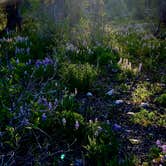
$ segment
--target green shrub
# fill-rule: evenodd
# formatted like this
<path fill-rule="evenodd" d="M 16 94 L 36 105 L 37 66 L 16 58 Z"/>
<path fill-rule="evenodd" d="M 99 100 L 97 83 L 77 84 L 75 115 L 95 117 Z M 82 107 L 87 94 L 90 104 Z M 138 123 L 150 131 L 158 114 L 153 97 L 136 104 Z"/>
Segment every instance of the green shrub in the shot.
<path fill-rule="evenodd" d="M 165 115 L 162 115 L 156 112 L 157 111 L 150 112 L 145 109 L 142 109 L 140 112 L 136 113 L 131 117 L 131 121 L 136 124 L 139 124 L 146 127 L 150 125 L 163 126 L 165 126 L 166 124 Z"/>
<path fill-rule="evenodd" d="M 139 124 L 145 126 L 146 126 L 150 125 L 155 118 L 155 115 L 152 111 L 150 114 L 147 110 L 143 109 L 141 111 L 133 115 L 132 120 L 134 123 Z"/>
<path fill-rule="evenodd" d="M 76 88 L 80 91 L 85 91 L 92 87 L 93 84 L 97 77 L 98 73 L 96 69 L 91 65 L 87 63 L 85 64 L 70 64 L 64 63 L 61 68 L 60 71 L 60 76 L 65 85 L 69 87 L 72 91 L 73 90 Z"/>
<path fill-rule="evenodd" d="M 85 131 L 85 125 L 84 118 L 78 113 L 71 111 L 65 111 L 67 110 L 60 112 L 54 112 L 47 115 L 47 118 L 44 122 L 41 117 L 40 123 L 40 127 L 50 134 L 51 135 L 52 135 L 60 140 L 65 140 L 69 141 L 69 142 L 74 140 L 75 139 L 79 140 L 80 142 L 83 141 L 84 141 Z"/>
<path fill-rule="evenodd" d="M 158 158 L 160 154 L 161 151 L 160 148 L 159 148 L 156 146 L 152 146 L 149 151 L 148 157 L 151 162 L 154 158 Z"/>
<path fill-rule="evenodd" d="M 78 105 L 75 99 L 75 95 L 73 94 L 65 94 L 62 99 L 58 108 L 61 110 L 76 110 L 78 107 Z"/>
<path fill-rule="evenodd" d="M 93 123 L 93 121 L 89 126 L 87 132 L 88 141 L 86 146 L 84 146 L 87 151 L 87 156 L 89 163 L 91 163 L 93 165 L 105 165 L 109 163 L 112 160 L 117 157 L 119 149 L 119 145 L 116 138 L 111 129 L 108 125 L 97 122 Z M 118 161 L 118 159 L 116 162 L 117 165 Z"/>
<path fill-rule="evenodd" d="M 151 90 L 150 92 L 148 85 L 149 87 L 148 83 L 145 82 L 145 83 L 138 84 L 136 89 L 133 91 L 132 96 L 132 100 L 136 103 L 146 102 L 150 97 L 152 94 Z"/>
<path fill-rule="evenodd" d="M 163 94 L 157 98 L 156 97 L 155 101 L 163 106 L 166 106 L 166 93 Z"/>

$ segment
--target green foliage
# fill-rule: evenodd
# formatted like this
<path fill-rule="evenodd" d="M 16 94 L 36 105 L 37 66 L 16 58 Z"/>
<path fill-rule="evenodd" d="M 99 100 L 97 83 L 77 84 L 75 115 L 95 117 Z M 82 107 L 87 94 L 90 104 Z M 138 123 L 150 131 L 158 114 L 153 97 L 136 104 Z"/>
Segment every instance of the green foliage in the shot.
<path fill-rule="evenodd" d="M 108 125 L 103 124 L 96 122 L 94 123 L 90 123 L 88 129 L 87 136 L 88 134 L 88 144 L 85 146 L 84 146 L 87 151 L 87 156 L 89 160 L 89 163 L 97 165 L 103 165 L 108 164 L 110 160 L 114 160 L 114 157 L 115 159 L 118 153 L 119 147 L 119 146 L 115 136 Z"/>
<path fill-rule="evenodd" d="M 158 146 L 154 146 L 150 148 L 148 155 L 150 161 L 151 161 L 156 158 L 159 157 L 161 151 L 160 148 L 156 147 Z"/>
<path fill-rule="evenodd" d="M 80 140 L 80 144 L 83 140 L 84 141 L 85 134 L 85 130 L 86 126 L 84 120 L 84 118 L 78 113 L 71 111 L 63 111 L 61 112 L 56 112 L 49 114 L 48 115 L 46 121 L 42 121 L 42 119 L 39 121 L 41 122 L 40 127 L 48 133 L 54 137 L 56 137 L 60 140 L 64 140 L 68 142 L 68 141 L 70 142 L 76 139 L 79 143 Z"/>
<path fill-rule="evenodd" d="M 60 71 L 60 76 L 65 85 L 68 86 L 71 90 L 78 89 L 80 91 L 86 91 L 93 86 L 93 84 L 97 78 L 98 72 L 93 66 L 88 64 L 89 63 L 83 64 L 70 64 L 64 63 L 61 68 Z"/>
<path fill-rule="evenodd" d="M 141 111 L 133 115 L 132 120 L 134 123 L 139 124 L 145 126 L 147 126 L 154 123 L 152 122 L 155 122 L 156 118 L 156 116 L 154 112 L 150 112 L 144 109 L 141 110 Z"/>
<path fill-rule="evenodd" d="M 165 115 L 159 114 L 155 111 L 151 112 L 150 112 L 145 109 L 142 109 L 140 112 L 136 113 L 131 117 L 131 121 L 136 124 L 138 124 L 146 127 L 150 125 L 155 126 L 165 126 L 166 124 Z"/>
<path fill-rule="evenodd" d="M 143 83 L 142 84 L 138 84 L 135 90 L 133 91 L 132 96 L 132 100 L 137 103 L 146 102 L 152 94 L 150 90 L 149 92 L 148 85 L 149 84 Z"/>
<path fill-rule="evenodd" d="M 154 100 L 157 102 L 157 103 L 163 105 L 161 106 L 166 106 L 166 93 L 165 93 L 161 95 Z"/>
<path fill-rule="evenodd" d="M 68 95 L 70 94 L 66 94 L 63 96 L 63 100 L 62 98 L 59 108 L 61 110 L 76 110 L 78 108 L 78 104 L 76 103 L 75 96 L 74 94 Z"/>
<path fill-rule="evenodd" d="M 152 35 L 147 33 L 143 23 L 129 26 L 123 25 L 119 29 L 111 25 L 111 29 L 116 29 L 116 33 L 111 31 L 111 34 L 106 36 L 105 31 L 107 24 L 104 24 L 105 16 L 109 16 L 109 13 L 105 13 L 105 4 L 109 4 L 113 10 L 111 11 L 112 15 L 117 13 L 119 17 L 133 16 L 139 19 L 143 17 L 144 13 L 140 16 L 138 12 L 143 5 L 143 1 L 137 2 L 126 0 L 129 4 L 113 1 L 99 1 L 95 0 L 94 4 L 89 1 L 74 0 L 63 3 L 65 1 L 59 1 L 62 5 L 67 5 L 66 18 L 61 21 L 52 22 L 52 18 L 46 13 L 52 6 L 51 2 L 45 1 L 46 8 L 44 9 L 39 0 L 35 1 L 31 0 L 32 5 L 30 11 L 24 7 L 24 19 L 23 30 L 20 36 L 13 32 L 8 34 L 6 38 L 0 39 L 0 143 L 0 154 L 8 154 L 13 151 L 16 157 L 18 155 L 17 151 L 21 150 L 21 154 L 32 155 L 32 163 L 50 165 L 54 162 L 61 165 L 72 165 L 78 157 L 86 155 L 85 160 L 90 165 L 129 166 L 138 165 L 136 159 L 127 155 L 126 150 L 120 143 L 111 128 L 112 124 L 107 125 L 103 122 L 95 122 L 89 123 L 85 121 L 90 117 L 94 118 L 98 112 L 94 111 L 97 105 L 106 103 L 111 104 L 110 108 L 114 109 L 110 100 L 116 99 L 123 94 L 119 93 L 119 89 L 125 93 L 130 91 L 133 79 L 138 74 L 136 66 L 140 63 L 143 64 L 143 71 L 139 73 L 142 79 L 144 79 L 144 71 L 150 71 L 162 72 L 164 82 L 166 46 L 164 40 L 156 38 Z M 143 109 L 139 112 L 134 114 L 131 120 L 134 123 L 145 126 L 166 126 L 166 115 L 162 114 L 158 111 L 148 111 Z M 161 92 L 162 89 L 145 82 L 138 84 L 132 95 L 132 100 L 138 104 L 144 101 L 150 101 L 152 95 Z M 116 89 L 115 96 L 102 99 L 107 89 L 114 86 L 116 75 L 124 83 Z M 164 93 L 155 100 L 159 105 L 165 106 L 166 95 Z M 0 13 L 0 29 L 4 28 L 5 20 L 4 15 Z M 150 153 L 151 158 L 158 157 L 158 149 L 153 148 Z M 93 88 L 93 97 L 82 96 L 82 92 L 86 92 Z M 102 106 L 101 115 L 104 119 L 107 112 L 106 107 Z M 97 80 L 100 71 L 102 71 L 101 80 Z M 117 9 L 122 7 L 125 9 L 126 13 Z M 123 63 L 117 63 L 121 56 Z M 0 155 L 0 161 L 2 161 L 5 155 Z M 111 80 L 111 82 L 105 84 L 105 80 Z M 137 8 L 133 8 L 134 3 L 138 5 Z M 99 85 L 93 86 L 96 80 Z M 42 162 L 44 157 L 47 163 Z M 127 12 L 130 7 L 131 11 Z M 24 145 L 28 145 L 26 149 Z M 84 150 L 80 149 L 84 146 Z"/>
<path fill-rule="evenodd" d="M 137 64 L 139 63 L 137 62 L 142 62 L 143 64 L 143 70 L 147 71 L 147 72 L 151 71 L 156 72 L 160 67 L 164 66 L 165 62 L 165 55 L 166 49 L 164 40 L 161 40 L 156 38 L 151 34 L 147 32 L 145 28 L 138 24 L 139 25 L 135 24 L 137 25 L 129 26 L 123 29 L 123 28 L 117 32 L 113 32 L 111 33 L 111 37 L 113 41 L 113 45 L 117 46 L 121 49 L 122 55 L 122 57 L 129 58 L 132 63 Z"/>

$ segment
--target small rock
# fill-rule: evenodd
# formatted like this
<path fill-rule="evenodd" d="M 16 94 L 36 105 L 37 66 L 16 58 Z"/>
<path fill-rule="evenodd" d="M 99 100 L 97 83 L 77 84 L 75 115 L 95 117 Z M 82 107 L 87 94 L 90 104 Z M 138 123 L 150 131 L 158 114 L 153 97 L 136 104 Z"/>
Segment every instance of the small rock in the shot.
<path fill-rule="evenodd" d="M 89 91 L 86 95 L 86 96 L 91 97 L 94 95 L 90 92 Z"/>
<path fill-rule="evenodd" d="M 119 125 L 115 123 L 112 128 L 114 131 L 121 131 L 122 127 Z"/>
<path fill-rule="evenodd" d="M 140 104 L 140 107 L 146 108 L 149 107 L 149 103 L 143 102 Z"/>
<path fill-rule="evenodd" d="M 106 94 L 110 96 L 112 96 L 114 93 L 114 89 L 110 90 L 106 93 Z"/>
<path fill-rule="evenodd" d="M 74 163 L 75 166 L 83 166 L 83 160 L 81 159 L 76 159 Z"/>
<path fill-rule="evenodd" d="M 129 140 L 133 145 L 137 145 L 141 143 L 141 141 L 137 139 L 129 139 Z"/>
<path fill-rule="evenodd" d="M 115 103 L 117 105 L 123 104 L 125 102 L 122 100 L 116 100 Z"/>
<path fill-rule="evenodd" d="M 132 112 L 127 112 L 127 115 L 134 115 L 136 113 Z"/>
<path fill-rule="evenodd" d="M 131 133 L 133 131 L 131 130 L 125 130 L 126 133 Z"/>
<path fill-rule="evenodd" d="M 117 73 L 118 71 L 118 69 L 112 69 L 113 74 L 114 73 Z"/>

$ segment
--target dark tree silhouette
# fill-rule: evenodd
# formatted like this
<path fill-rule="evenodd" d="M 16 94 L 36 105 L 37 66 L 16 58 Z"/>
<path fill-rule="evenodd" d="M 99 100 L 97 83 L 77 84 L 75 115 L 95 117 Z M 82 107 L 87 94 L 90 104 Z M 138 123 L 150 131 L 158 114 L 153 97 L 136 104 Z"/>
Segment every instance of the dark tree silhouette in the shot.
<path fill-rule="evenodd" d="M 162 22 L 165 26 L 166 24 L 166 1 L 164 0 L 160 0 L 159 3 L 160 7 L 159 5 L 159 12 L 161 24 Z"/>
<path fill-rule="evenodd" d="M 21 31 L 22 17 L 21 18 L 20 6 L 22 1 L 20 0 L 16 0 L 18 1 L 8 1 L 5 3 L 4 1 L 3 7 L 7 17 L 7 23 L 5 28 L 1 33 L 1 35 L 9 31 L 15 31 L 17 29 L 19 31 Z"/>

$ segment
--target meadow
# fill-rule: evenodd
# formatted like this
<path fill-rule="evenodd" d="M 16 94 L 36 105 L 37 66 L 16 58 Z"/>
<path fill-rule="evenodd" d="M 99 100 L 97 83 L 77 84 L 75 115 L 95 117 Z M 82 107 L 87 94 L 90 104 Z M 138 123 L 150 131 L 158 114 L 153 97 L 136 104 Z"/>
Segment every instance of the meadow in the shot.
<path fill-rule="evenodd" d="M 55 23 L 46 16 L 38 16 L 36 10 L 36 3 L 30 14 L 24 8 L 24 20 L 21 32 L 16 31 L 5 34 L 0 40 L 0 166 L 13 166 L 32 165 L 37 166 L 44 165 L 105 166 L 164 166 L 166 163 L 166 30 L 164 26 L 158 36 L 154 36 L 150 28 L 151 22 L 144 20 L 127 20 L 123 22 L 118 20 L 105 23 L 102 28 L 96 29 L 102 24 L 91 25 L 87 19 L 81 18 L 78 23 L 71 26 L 69 20 Z M 5 26 L 5 15 L 1 15 L 2 24 L 1 29 Z"/>

